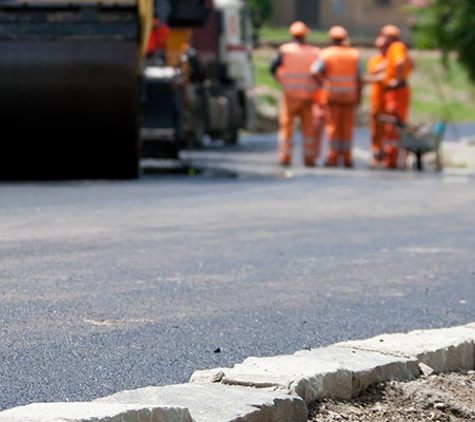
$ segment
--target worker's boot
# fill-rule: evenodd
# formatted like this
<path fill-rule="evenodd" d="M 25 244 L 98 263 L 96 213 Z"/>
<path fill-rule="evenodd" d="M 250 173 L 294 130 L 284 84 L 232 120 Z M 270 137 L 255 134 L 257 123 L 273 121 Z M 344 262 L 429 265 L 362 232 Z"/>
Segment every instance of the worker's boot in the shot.
<path fill-rule="evenodd" d="M 398 148 L 395 147 L 391 145 L 385 148 L 384 155 L 382 162 L 384 166 L 385 167 L 389 169 L 397 169 L 398 165 Z"/>
<path fill-rule="evenodd" d="M 343 166 L 346 168 L 353 168 L 354 166 L 352 158 L 350 153 L 348 152 L 344 152 L 342 155 Z"/>
<path fill-rule="evenodd" d="M 376 168 L 380 167 L 382 161 L 383 155 L 382 151 L 380 150 L 375 150 L 374 149 L 373 154 L 370 164 L 371 169 L 372 168 Z"/>
<path fill-rule="evenodd" d="M 338 154 L 332 151 L 329 151 L 327 155 L 327 158 L 325 163 L 325 167 L 337 167 L 338 165 Z"/>

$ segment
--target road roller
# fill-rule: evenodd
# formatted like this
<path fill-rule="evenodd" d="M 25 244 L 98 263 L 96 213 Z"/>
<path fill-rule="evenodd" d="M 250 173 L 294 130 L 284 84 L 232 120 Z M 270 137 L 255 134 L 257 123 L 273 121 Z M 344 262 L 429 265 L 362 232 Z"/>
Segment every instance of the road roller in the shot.
<path fill-rule="evenodd" d="M 141 65 L 153 17 L 153 0 L 41 1 L 37 0 L 0 0 L 0 115 L 2 130 L 0 140 L 0 179 L 75 179 L 79 178 L 132 179 L 139 176 L 140 144 L 140 79 Z"/>

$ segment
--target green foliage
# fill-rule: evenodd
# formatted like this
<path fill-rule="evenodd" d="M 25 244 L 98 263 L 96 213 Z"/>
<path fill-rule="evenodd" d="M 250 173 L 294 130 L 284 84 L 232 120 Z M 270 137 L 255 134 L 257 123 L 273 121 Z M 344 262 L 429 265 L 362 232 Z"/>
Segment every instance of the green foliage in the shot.
<path fill-rule="evenodd" d="M 255 54 L 253 57 L 254 67 L 254 73 L 257 86 L 258 85 L 266 86 L 270 88 L 275 90 L 280 91 L 280 86 L 272 76 L 269 69 L 270 58 L 258 59 Z"/>
<path fill-rule="evenodd" d="M 248 5 L 251 11 L 251 15 L 256 19 L 256 23 L 261 27 L 263 23 L 268 22 L 272 15 L 273 7 L 272 0 L 248 0 Z"/>
<path fill-rule="evenodd" d="M 273 7 L 272 0 L 248 0 L 248 6 L 250 11 L 251 19 L 254 35 L 257 40 L 258 34 L 261 28 L 264 24 L 270 20 L 273 11 Z"/>
<path fill-rule="evenodd" d="M 468 73 L 470 80 L 475 84 L 475 1 L 471 0 L 459 0 L 450 2 L 446 0 L 432 0 L 426 8 L 422 9 L 413 10 L 417 18 L 413 33 L 416 46 L 423 49 L 440 49 L 443 53 L 443 61 L 446 66 L 449 64 L 448 57 L 449 53 L 453 52 L 457 53 L 458 60 Z"/>

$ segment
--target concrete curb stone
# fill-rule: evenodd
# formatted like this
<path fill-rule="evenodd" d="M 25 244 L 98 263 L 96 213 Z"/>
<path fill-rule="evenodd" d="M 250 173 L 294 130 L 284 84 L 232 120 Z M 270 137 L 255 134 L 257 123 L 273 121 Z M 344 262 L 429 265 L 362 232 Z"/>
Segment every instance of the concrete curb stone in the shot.
<path fill-rule="evenodd" d="M 230 386 L 221 384 L 209 383 L 189 383 L 158 387 L 149 387 L 121 392 L 105 398 L 97 399 L 95 403 L 128 403 L 146 405 L 163 405 L 185 407 L 189 410 L 193 419 L 198 422 L 228 422 L 232 421 L 261 422 L 283 422 L 287 421 L 302 422 L 307 421 L 307 408 L 304 402 L 299 398 L 272 391 Z"/>
<path fill-rule="evenodd" d="M 406 333 L 386 334 L 374 337 L 366 340 L 341 342 L 334 345 L 336 347 L 348 348 L 362 350 L 374 351 L 390 355 L 417 359 L 421 363 L 428 366 L 436 373 L 455 371 L 467 371 L 473 369 L 475 365 L 475 329 L 467 326 L 428 330 L 417 330 Z"/>
<path fill-rule="evenodd" d="M 416 378 L 420 373 L 417 360 L 385 355 L 377 352 L 330 346 L 326 348 L 299 351 L 291 355 L 284 355 L 273 357 L 249 358 L 231 368 L 219 368 L 218 371 L 223 374 L 220 382 L 224 384 L 244 386 L 259 388 L 270 388 L 301 397 L 307 404 L 324 397 L 343 399 L 348 399 L 355 396 L 364 389 L 373 383 L 385 381 L 389 379 L 403 381 Z M 205 381 L 212 381 L 217 378 L 216 370 L 196 371 L 190 378 L 190 382 Z"/>
<path fill-rule="evenodd" d="M 148 387 L 120 392 L 91 402 L 75 403 L 37 403 L 6 410 L 0 412 L 0 422 L 175 422 L 307 422 L 307 404 L 322 398 L 351 398 L 373 383 L 392 380 L 407 381 L 415 378 L 422 373 L 458 371 L 464 372 L 475 369 L 475 322 L 461 326 L 427 330 L 417 330 L 406 333 L 385 334 L 368 339 L 342 342 L 323 348 L 297 351 L 292 355 L 283 355 L 272 357 L 250 357 L 231 368 L 218 368 L 196 371 L 188 383 L 157 387 Z"/>
<path fill-rule="evenodd" d="M 161 407 L 153 405 L 149 406 L 119 403 L 107 404 L 88 402 L 66 402 L 64 403 L 36 403 L 20 407 L 10 409 L 0 412 L 0 421 L 5 422 L 46 422 L 53 421 L 58 422 L 62 421 L 75 422 L 95 422 L 99 421 L 122 422 L 139 422 L 143 421 L 158 422 L 193 422 L 188 410 L 184 408 L 175 408 L 167 406 Z"/>

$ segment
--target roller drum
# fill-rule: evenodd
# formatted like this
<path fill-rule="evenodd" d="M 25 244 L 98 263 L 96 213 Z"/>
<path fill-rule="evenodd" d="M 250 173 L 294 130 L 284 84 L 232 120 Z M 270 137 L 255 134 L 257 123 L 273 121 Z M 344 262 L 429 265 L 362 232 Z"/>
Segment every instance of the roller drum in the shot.
<path fill-rule="evenodd" d="M 9 17 L 21 17 L 0 34 L 0 114 L 2 121 L 2 135 L 0 139 L 0 175 L 3 179 L 44 178 L 132 178 L 137 176 L 139 155 L 139 100 L 137 70 L 137 24 L 134 12 L 130 10 L 103 13 L 95 8 L 86 10 L 78 9 L 71 12 L 34 10 L 26 17 L 20 12 L 10 11 Z M 52 22 L 50 16 L 70 18 Z"/>

